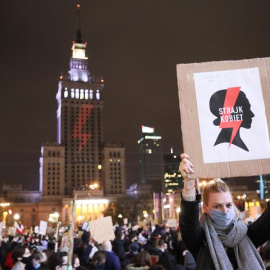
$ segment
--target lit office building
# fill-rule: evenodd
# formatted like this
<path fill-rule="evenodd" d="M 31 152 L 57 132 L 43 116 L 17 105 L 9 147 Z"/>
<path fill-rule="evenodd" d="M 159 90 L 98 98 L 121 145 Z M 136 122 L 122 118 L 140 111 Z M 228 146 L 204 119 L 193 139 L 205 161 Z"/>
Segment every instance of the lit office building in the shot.
<path fill-rule="evenodd" d="M 183 179 L 179 171 L 179 165 L 181 160 L 180 156 L 181 155 L 176 153 L 172 153 L 170 154 L 164 155 L 164 167 L 165 171 L 164 178 L 165 183 L 166 193 L 171 193 L 178 189 L 183 187 Z"/>
<path fill-rule="evenodd" d="M 163 160 L 162 141 L 162 137 L 154 132 L 154 128 L 150 127 L 142 126 L 142 137 L 138 140 L 139 148 L 140 159 L 141 181 L 144 184 L 150 184 L 152 187 L 154 192 L 159 192 L 164 191 L 165 187 L 164 186 L 164 169 Z"/>

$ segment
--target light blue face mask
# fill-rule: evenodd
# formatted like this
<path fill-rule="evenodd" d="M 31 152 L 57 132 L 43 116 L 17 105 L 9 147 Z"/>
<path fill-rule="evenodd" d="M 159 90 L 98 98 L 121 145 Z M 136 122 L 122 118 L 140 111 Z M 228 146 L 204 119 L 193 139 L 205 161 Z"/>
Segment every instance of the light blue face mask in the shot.
<path fill-rule="evenodd" d="M 39 262 L 38 264 L 34 265 L 33 265 L 35 269 L 38 269 L 40 266 Z"/>
<path fill-rule="evenodd" d="M 234 207 L 230 207 L 232 208 L 226 213 L 218 210 L 210 210 L 210 217 L 213 222 L 218 225 L 223 227 L 227 227 L 227 226 L 231 225 L 232 222 L 235 216 Z"/>

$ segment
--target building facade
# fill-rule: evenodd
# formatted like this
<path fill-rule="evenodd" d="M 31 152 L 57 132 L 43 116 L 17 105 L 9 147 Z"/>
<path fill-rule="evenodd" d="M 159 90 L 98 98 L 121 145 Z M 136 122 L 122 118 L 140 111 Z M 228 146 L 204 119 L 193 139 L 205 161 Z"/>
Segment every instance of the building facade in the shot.
<path fill-rule="evenodd" d="M 162 141 L 162 137 L 154 132 L 154 128 L 142 126 L 142 137 L 138 140 L 140 160 L 139 161 L 140 163 L 141 181 L 144 184 L 150 184 L 152 187 L 154 192 L 162 192 L 165 190 L 164 179 L 164 169 L 163 158 Z"/>
<path fill-rule="evenodd" d="M 101 164 L 101 147 L 103 140 L 103 92 L 104 82 L 102 78 L 91 76 L 88 66 L 88 58 L 86 55 L 86 43 L 82 42 L 80 29 L 78 31 L 76 40 L 72 46 L 72 56 L 70 62 L 70 69 L 68 73 L 60 78 L 57 96 L 58 107 L 57 112 L 57 122 L 58 126 L 57 133 L 58 144 L 65 146 L 65 195 L 70 194 L 74 188 L 86 186 L 94 182 L 98 182 L 102 184 L 101 176 L 103 172 L 99 168 Z"/>
<path fill-rule="evenodd" d="M 39 190 L 44 198 L 50 197 L 56 195 L 61 196 L 65 195 L 65 147 L 54 143 L 47 143 L 42 146 L 41 150 L 40 165 L 40 177 Z"/>
<path fill-rule="evenodd" d="M 125 149 L 123 144 L 111 143 L 107 143 L 103 145 L 102 153 L 102 157 L 103 179 L 103 186 L 105 194 L 126 194 L 126 186 L 125 163 Z"/>
<path fill-rule="evenodd" d="M 181 161 L 180 154 L 174 153 L 169 153 L 171 154 L 164 155 L 164 168 L 165 172 L 164 177 L 166 192 L 167 193 L 171 193 L 178 189 L 183 187 L 183 179 L 179 171 L 179 165 Z"/>

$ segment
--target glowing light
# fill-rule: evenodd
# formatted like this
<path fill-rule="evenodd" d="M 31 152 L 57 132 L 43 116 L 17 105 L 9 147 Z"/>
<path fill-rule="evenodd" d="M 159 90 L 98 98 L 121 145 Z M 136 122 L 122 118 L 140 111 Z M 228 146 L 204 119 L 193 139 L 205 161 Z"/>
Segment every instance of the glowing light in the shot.
<path fill-rule="evenodd" d="M 80 4 L 77 4 L 77 7 L 80 8 Z"/>
<path fill-rule="evenodd" d="M 179 206 L 177 209 L 176 207 L 176 212 L 179 213 L 181 212 L 181 208 Z"/>
<path fill-rule="evenodd" d="M 101 79 L 102 84 L 104 81 L 104 79 Z"/>
<path fill-rule="evenodd" d="M 167 209 L 171 207 L 169 206 L 171 205 L 167 204 L 165 206 L 164 204 L 164 209 Z"/>
<path fill-rule="evenodd" d="M 99 184 L 98 183 L 94 183 L 94 184 L 89 185 L 89 188 L 93 190 L 93 189 L 97 189 L 99 186 Z"/>
<path fill-rule="evenodd" d="M 145 139 L 160 139 L 163 137 L 159 136 L 145 136 Z"/>
<path fill-rule="evenodd" d="M 10 206 L 10 203 L 1 203 L 0 205 L 1 207 Z"/>
<path fill-rule="evenodd" d="M 14 215 L 14 220 L 19 220 L 20 219 L 20 215 L 17 213 L 15 214 Z"/>
<path fill-rule="evenodd" d="M 154 133 L 154 128 L 153 127 L 149 127 L 142 125 L 142 133 Z"/>
<path fill-rule="evenodd" d="M 102 165 L 98 165 L 98 169 L 101 170 L 102 169 Z"/>
<path fill-rule="evenodd" d="M 84 205 L 91 204 L 89 205 L 98 204 L 108 204 L 109 202 L 109 200 L 105 199 L 93 199 L 91 200 L 76 200 L 76 205 Z"/>
<path fill-rule="evenodd" d="M 60 79 L 63 79 L 63 76 L 60 76 Z"/>
<path fill-rule="evenodd" d="M 122 218 L 123 217 L 120 213 L 118 216 L 118 218 Z"/>
<path fill-rule="evenodd" d="M 8 212 L 11 216 L 12 213 L 12 210 L 8 210 Z"/>
<path fill-rule="evenodd" d="M 85 46 L 86 45 L 89 43 L 85 42 Z"/>

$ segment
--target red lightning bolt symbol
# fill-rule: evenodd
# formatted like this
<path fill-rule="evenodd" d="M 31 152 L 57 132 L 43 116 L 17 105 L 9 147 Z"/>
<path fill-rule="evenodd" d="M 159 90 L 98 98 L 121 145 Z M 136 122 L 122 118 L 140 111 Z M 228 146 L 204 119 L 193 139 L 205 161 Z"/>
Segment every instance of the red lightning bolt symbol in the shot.
<path fill-rule="evenodd" d="M 81 141 L 80 145 L 79 146 L 78 151 L 81 151 L 82 147 L 84 146 L 91 136 L 91 133 L 82 133 L 82 129 L 86 122 L 94 106 L 90 105 L 85 104 L 87 105 L 82 105 L 82 107 L 78 116 L 77 121 L 74 127 L 72 135 L 73 138 L 80 139 Z"/>
<path fill-rule="evenodd" d="M 224 119 L 226 115 L 229 119 L 230 114 L 231 116 L 232 109 L 234 106 L 238 97 L 240 91 L 240 87 L 234 87 L 232 88 L 228 88 L 227 90 L 223 108 L 225 108 L 225 110 L 223 110 L 222 117 Z M 220 128 L 231 128 L 233 129 L 232 132 L 229 146 L 229 148 L 232 143 L 234 139 L 236 134 L 240 127 L 242 122 L 242 120 L 238 121 L 234 121 L 222 122 L 220 124 Z M 226 109 L 229 108 L 229 110 Z"/>

